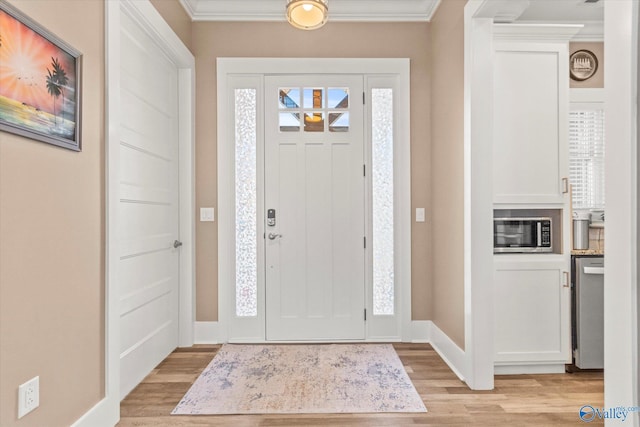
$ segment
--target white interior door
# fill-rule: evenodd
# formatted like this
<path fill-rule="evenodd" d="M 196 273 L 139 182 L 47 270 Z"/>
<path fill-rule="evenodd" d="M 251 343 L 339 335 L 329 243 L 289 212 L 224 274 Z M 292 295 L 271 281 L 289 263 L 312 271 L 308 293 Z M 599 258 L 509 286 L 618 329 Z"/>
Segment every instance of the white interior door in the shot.
<path fill-rule="evenodd" d="M 125 14 L 121 14 L 121 24 L 120 161 L 119 242 L 120 246 L 118 288 L 120 303 L 120 322 L 121 398 L 125 396 L 161 361 L 178 345 L 179 262 L 179 249 L 173 246 L 179 238 L 178 148 L 178 69 L 146 33 Z"/>
<path fill-rule="evenodd" d="M 332 340 L 365 338 L 365 196 L 363 125 L 363 77 L 351 75 L 327 75 L 323 76 L 270 76 L 265 78 L 265 172 L 266 336 L 267 340 Z"/>

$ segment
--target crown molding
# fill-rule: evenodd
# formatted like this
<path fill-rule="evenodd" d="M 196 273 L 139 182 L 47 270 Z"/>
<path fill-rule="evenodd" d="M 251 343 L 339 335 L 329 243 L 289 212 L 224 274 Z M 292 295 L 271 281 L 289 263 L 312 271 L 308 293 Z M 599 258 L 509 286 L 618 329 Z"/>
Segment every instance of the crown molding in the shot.
<path fill-rule="evenodd" d="M 504 24 L 496 23 L 493 27 L 494 40 L 507 41 L 568 41 L 573 39 L 576 34 L 583 28 L 583 24 L 534 24 L 530 23 L 524 24 Z"/>
<path fill-rule="evenodd" d="M 192 0 L 178 0 L 192 21 L 193 21 L 193 17 L 195 12 L 196 3 Z"/>
<path fill-rule="evenodd" d="M 574 37 L 571 41 L 582 42 L 604 42 L 604 21 L 593 21 L 591 22 L 583 22 L 584 26 L 582 30 L 577 34 Z"/>
<path fill-rule="evenodd" d="M 604 42 L 604 21 L 581 21 L 579 22 L 562 22 L 555 25 L 580 25 L 582 28 L 577 33 L 572 36 L 571 41 L 574 42 Z M 548 24 L 548 22 L 530 21 L 518 21 L 517 24 L 534 25 Z"/>
<path fill-rule="evenodd" d="M 329 0 L 329 19 L 333 22 L 426 22 L 430 21 L 442 0 L 396 0 L 392 1 L 378 0 Z M 286 0 L 179 0 L 192 21 L 286 21 L 285 12 Z"/>

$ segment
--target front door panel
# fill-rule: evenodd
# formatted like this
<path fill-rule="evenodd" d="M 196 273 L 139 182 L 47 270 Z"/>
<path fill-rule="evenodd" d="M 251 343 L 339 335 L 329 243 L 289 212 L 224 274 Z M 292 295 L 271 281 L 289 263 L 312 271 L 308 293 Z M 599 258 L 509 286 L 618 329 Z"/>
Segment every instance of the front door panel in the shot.
<path fill-rule="evenodd" d="M 332 76 L 271 76 L 265 78 L 265 179 L 266 311 L 266 336 L 268 340 L 319 340 L 364 339 L 365 277 L 365 181 L 363 171 L 363 76 Z"/>

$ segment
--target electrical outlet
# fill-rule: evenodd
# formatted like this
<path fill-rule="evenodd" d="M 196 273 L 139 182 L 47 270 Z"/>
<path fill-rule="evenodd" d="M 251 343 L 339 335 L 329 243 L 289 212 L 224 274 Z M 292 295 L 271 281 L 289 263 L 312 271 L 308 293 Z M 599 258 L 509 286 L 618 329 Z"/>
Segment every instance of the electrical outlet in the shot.
<path fill-rule="evenodd" d="M 18 393 L 18 418 L 22 418 L 22 417 L 35 409 L 39 406 L 39 376 L 37 376 L 19 386 Z"/>

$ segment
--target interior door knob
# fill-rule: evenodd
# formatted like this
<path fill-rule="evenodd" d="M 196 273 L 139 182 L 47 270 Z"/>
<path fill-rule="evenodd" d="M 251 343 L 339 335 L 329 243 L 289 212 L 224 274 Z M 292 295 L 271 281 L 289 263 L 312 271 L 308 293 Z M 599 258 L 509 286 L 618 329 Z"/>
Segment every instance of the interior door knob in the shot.
<path fill-rule="evenodd" d="M 276 240 L 274 239 L 278 238 L 283 236 L 280 234 L 270 233 L 269 232 L 268 237 L 271 240 Z"/>
<path fill-rule="evenodd" d="M 176 239 L 173 243 L 173 247 L 177 249 L 178 248 L 182 246 L 184 244 L 181 241 L 177 240 Z"/>

